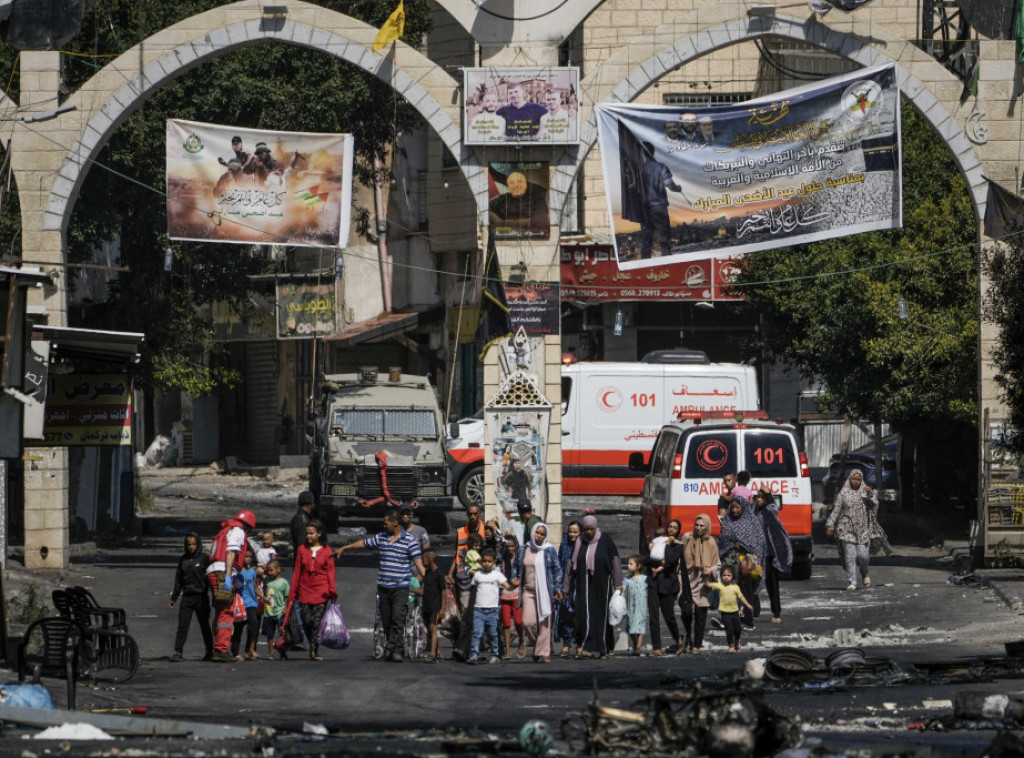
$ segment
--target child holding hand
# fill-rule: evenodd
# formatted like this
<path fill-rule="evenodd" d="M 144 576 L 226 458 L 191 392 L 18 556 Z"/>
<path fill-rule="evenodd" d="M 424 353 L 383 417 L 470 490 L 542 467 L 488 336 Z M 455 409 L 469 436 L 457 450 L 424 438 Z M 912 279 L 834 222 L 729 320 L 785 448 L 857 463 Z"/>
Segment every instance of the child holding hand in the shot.
<path fill-rule="evenodd" d="M 740 650 L 741 625 L 739 610 L 740 604 L 753 612 L 751 604 L 747 601 L 738 585 L 734 583 L 734 568 L 727 566 L 721 569 L 719 582 L 714 582 L 708 585 L 719 593 L 719 609 L 722 622 L 725 629 L 729 647 L 728 652 L 734 653 Z"/>

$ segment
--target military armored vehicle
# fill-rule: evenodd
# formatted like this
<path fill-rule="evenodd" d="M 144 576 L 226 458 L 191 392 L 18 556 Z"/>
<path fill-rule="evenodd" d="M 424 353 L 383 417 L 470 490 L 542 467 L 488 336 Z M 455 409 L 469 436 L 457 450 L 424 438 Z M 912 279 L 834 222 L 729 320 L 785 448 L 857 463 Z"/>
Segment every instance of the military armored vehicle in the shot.
<path fill-rule="evenodd" d="M 313 448 L 309 468 L 310 488 L 315 497 L 317 514 L 331 534 L 344 522 L 370 521 L 375 528 L 388 507 L 412 506 L 419 523 L 435 534 L 447 533 L 447 514 L 454 506 L 446 457 L 444 425 L 436 394 L 427 376 L 403 375 L 398 368 L 385 373 L 368 366 L 355 374 L 327 375 L 323 381 L 317 411 L 308 431 Z"/>

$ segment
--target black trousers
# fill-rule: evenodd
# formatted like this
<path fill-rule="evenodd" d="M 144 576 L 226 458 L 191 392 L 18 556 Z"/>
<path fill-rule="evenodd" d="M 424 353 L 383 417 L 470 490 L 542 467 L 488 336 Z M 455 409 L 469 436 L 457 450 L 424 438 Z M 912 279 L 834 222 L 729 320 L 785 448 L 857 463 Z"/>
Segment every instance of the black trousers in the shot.
<path fill-rule="evenodd" d="M 741 574 L 739 577 L 738 582 L 742 595 L 752 607 L 753 611 L 741 605 L 740 611 L 742 623 L 749 627 L 753 627 L 753 618 L 760 616 L 759 581 L 752 581 L 747 577 Z"/>
<path fill-rule="evenodd" d="M 651 643 L 653 651 L 662 649 L 660 615 L 664 619 L 673 644 L 679 639 L 679 628 L 675 616 L 675 594 L 663 595 L 658 593 L 657 589 L 649 584 L 648 589 L 648 612 Z"/>
<path fill-rule="evenodd" d="M 780 580 L 781 575 L 769 558 L 765 560 L 765 569 L 764 578 L 766 591 L 769 599 L 772 616 L 778 619 L 781 615 Z"/>
<path fill-rule="evenodd" d="M 671 251 L 670 235 L 671 231 L 671 224 L 667 206 L 647 206 L 648 223 L 641 225 L 641 258 L 650 259 L 653 246 L 657 245 L 660 255 L 668 255 Z"/>
<path fill-rule="evenodd" d="M 739 612 L 727 612 L 721 611 L 720 615 L 726 634 L 727 642 L 730 647 L 739 644 L 742 629 Z"/>
<path fill-rule="evenodd" d="M 232 635 L 231 646 L 231 651 L 232 655 L 238 655 L 243 631 L 243 629 L 246 633 L 246 650 L 254 648 L 258 641 L 260 615 L 257 608 L 253 607 L 246 607 L 246 620 L 239 622 L 235 622 Z"/>
<path fill-rule="evenodd" d="M 178 611 L 178 623 L 174 646 L 174 651 L 178 653 L 183 652 L 193 614 L 198 622 L 207 656 L 213 653 L 213 637 L 210 622 L 210 613 L 211 609 L 209 593 L 205 592 L 201 594 L 185 595 L 180 597 Z"/>
<path fill-rule="evenodd" d="M 472 640 L 473 626 L 473 612 L 475 605 L 475 597 L 476 589 L 474 585 L 468 592 L 466 600 L 465 607 L 461 609 L 461 615 L 458 630 L 458 635 L 454 644 L 453 650 L 458 652 L 463 658 L 468 658 Z M 463 593 L 460 590 L 460 599 Z"/>
<path fill-rule="evenodd" d="M 702 647 L 703 640 L 709 608 L 705 606 L 698 606 L 692 603 L 680 602 L 680 608 L 687 642 L 694 648 Z"/>
<path fill-rule="evenodd" d="M 387 588 L 378 585 L 377 589 L 380 607 L 381 621 L 386 639 L 385 654 L 402 656 L 404 651 L 404 633 L 408 610 L 409 587 Z"/>

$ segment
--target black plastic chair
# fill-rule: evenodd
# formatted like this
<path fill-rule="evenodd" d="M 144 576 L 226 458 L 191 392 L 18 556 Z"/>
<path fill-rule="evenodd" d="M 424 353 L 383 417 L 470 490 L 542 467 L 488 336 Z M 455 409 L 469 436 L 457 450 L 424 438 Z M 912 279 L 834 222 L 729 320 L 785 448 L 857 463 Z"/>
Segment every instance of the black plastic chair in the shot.
<path fill-rule="evenodd" d="M 80 675 L 120 682 L 128 681 L 137 671 L 141 660 L 137 644 L 125 628 L 110 628 L 106 625 L 117 619 L 110 615 L 109 609 L 93 608 L 82 594 L 70 588 L 53 590 L 52 599 L 61 616 L 76 623 L 81 630 L 80 653 L 78 663 Z M 103 672 L 120 672 L 115 674 Z"/>
<path fill-rule="evenodd" d="M 27 672 L 32 671 L 32 682 L 39 685 L 41 676 L 66 679 L 67 683 L 67 701 L 69 710 L 76 710 L 76 686 L 78 675 L 78 655 L 83 637 L 82 629 L 75 621 L 64 618 L 51 617 L 36 621 L 29 626 L 18 649 L 18 682 L 24 682 Z"/>
<path fill-rule="evenodd" d="M 72 586 L 66 591 L 74 597 L 80 597 L 86 605 L 90 614 L 102 620 L 102 626 L 109 628 L 127 630 L 125 609 L 121 608 L 100 606 L 89 590 L 80 586 Z"/>

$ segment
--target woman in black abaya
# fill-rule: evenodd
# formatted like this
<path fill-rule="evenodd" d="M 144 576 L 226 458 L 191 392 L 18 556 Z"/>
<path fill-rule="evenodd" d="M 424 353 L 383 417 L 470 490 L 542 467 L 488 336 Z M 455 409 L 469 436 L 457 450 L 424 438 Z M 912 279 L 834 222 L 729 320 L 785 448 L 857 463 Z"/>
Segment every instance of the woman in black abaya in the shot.
<path fill-rule="evenodd" d="M 589 515 L 583 519 L 583 533 L 576 543 L 569 571 L 564 580 L 565 592 L 574 592 L 576 600 L 576 637 L 579 642 L 579 656 L 586 658 L 607 658 L 614 646 L 612 629 L 608 622 L 608 607 L 612 592 L 622 588 L 623 580 L 621 562 L 613 540 L 598 529 L 596 517 Z"/>

